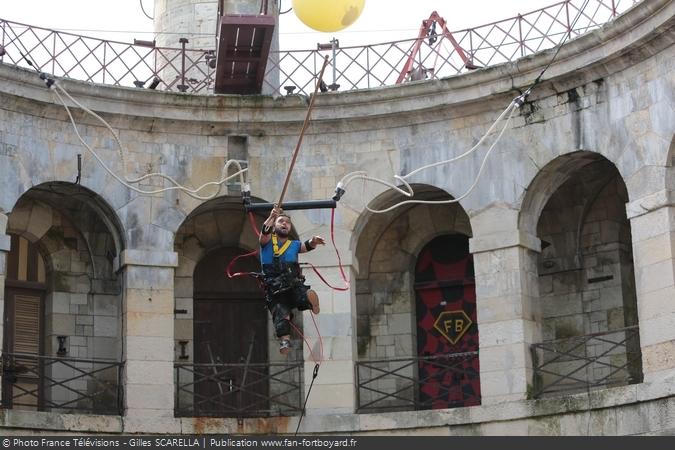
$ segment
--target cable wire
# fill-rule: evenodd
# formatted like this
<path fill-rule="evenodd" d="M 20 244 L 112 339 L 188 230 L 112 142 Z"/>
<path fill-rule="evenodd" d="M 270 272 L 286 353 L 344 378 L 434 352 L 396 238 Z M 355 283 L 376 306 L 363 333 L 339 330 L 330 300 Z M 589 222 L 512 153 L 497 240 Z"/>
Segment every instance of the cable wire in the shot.
<path fill-rule="evenodd" d="M 372 213 L 387 213 L 401 206 L 412 204 L 447 204 L 456 203 L 467 197 L 477 185 L 490 155 L 506 130 L 516 109 L 522 106 L 531 92 L 541 81 L 542 77 L 556 59 L 563 45 L 570 36 L 589 1 L 585 1 L 579 9 L 567 32 L 560 41 L 553 56 L 528 88 L 512 101 L 473 147 L 462 154 L 452 158 L 423 166 L 405 175 L 393 175 L 393 178 L 403 185 L 403 188 L 390 182 L 370 176 L 364 171 L 357 171 L 346 174 L 337 184 L 336 191 L 345 190 L 352 181 L 359 179 L 384 185 L 407 197 L 414 197 L 414 190 L 406 179 L 424 170 L 435 167 L 456 162 L 474 153 L 494 130 L 497 125 L 508 115 L 504 125 L 484 156 L 477 174 L 468 190 L 458 197 L 448 200 L 405 200 L 380 210 L 372 209 L 366 203 L 363 208 Z"/>
<path fill-rule="evenodd" d="M 228 160 L 223 167 L 220 180 L 208 182 L 194 189 L 189 188 L 181 184 L 171 176 L 156 172 L 146 174 L 136 178 L 129 178 L 126 174 L 126 167 L 125 148 L 117 135 L 106 120 L 76 100 L 62 87 L 57 83 L 53 83 L 51 87 L 53 92 L 64 107 L 67 113 L 74 130 L 80 142 L 92 155 L 101 166 L 114 178 L 120 183 L 132 191 L 145 195 L 152 195 L 174 190 L 179 190 L 193 198 L 200 200 L 210 200 L 219 195 L 222 189 L 222 185 L 231 179 L 239 176 L 241 185 L 245 185 L 243 174 L 248 169 L 242 169 L 240 163 L 233 159 Z M 118 153 L 121 162 L 124 178 L 115 173 L 86 142 L 81 135 L 69 107 L 59 91 L 65 95 L 72 103 L 101 122 L 111 133 L 118 147 Z M 159 178 L 170 182 L 172 186 L 150 190 L 145 190 L 132 186 L 150 178 Z M 199 195 L 206 187 L 217 187 L 216 191 L 209 195 Z M 233 165 L 239 170 L 235 173 L 228 176 L 229 167 Z"/>
<path fill-rule="evenodd" d="M 154 21 L 154 17 L 152 17 L 146 12 L 143 4 L 143 0 L 139 0 L 140 6 L 144 15 L 149 19 Z"/>

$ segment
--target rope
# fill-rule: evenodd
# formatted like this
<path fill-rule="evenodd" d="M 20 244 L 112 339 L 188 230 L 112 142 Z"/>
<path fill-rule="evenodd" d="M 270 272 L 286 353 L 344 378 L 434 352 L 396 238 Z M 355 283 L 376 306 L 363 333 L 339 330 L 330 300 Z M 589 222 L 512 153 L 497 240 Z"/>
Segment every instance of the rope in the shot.
<path fill-rule="evenodd" d="M 321 84 L 324 71 L 328 63 L 328 56 L 326 56 L 317 81 L 314 92 L 310 99 L 310 101 L 304 122 L 292 157 L 290 166 L 277 204 L 281 207 L 290 179 L 303 139 L 305 131 L 309 125 L 311 111 L 313 110 L 314 101 L 317 96 L 318 91 Z"/>
<path fill-rule="evenodd" d="M 143 0 L 139 0 L 140 6 L 144 15 L 149 19 L 152 20 L 154 20 L 154 17 L 151 17 L 146 11 L 143 4 Z"/>
<path fill-rule="evenodd" d="M 318 375 L 319 368 L 319 364 L 316 364 L 314 368 L 312 379 L 306 396 L 298 423 L 296 430 L 294 435 L 297 436 L 301 423 L 306 411 L 306 405 L 308 401 L 314 382 Z"/>
<path fill-rule="evenodd" d="M 83 146 L 88 150 L 104 169 L 108 173 L 120 183 L 129 189 L 143 195 L 152 195 L 178 189 L 191 197 L 200 200 L 209 200 L 214 198 L 220 193 L 223 184 L 235 177 L 239 176 L 242 186 L 245 182 L 242 174 L 248 170 L 242 168 L 238 161 L 233 159 L 227 161 L 223 167 L 220 180 L 205 183 L 194 190 L 182 185 L 171 176 L 160 173 L 149 173 L 137 178 L 129 178 L 125 173 L 123 178 L 115 173 L 86 142 L 80 134 L 69 107 L 58 91 L 60 91 L 75 105 L 98 120 L 109 130 L 118 146 L 118 151 L 123 171 L 126 172 L 125 148 L 117 135 L 107 121 L 94 112 L 77 101 L 62 87 L 55 82 L 52 86 L 56 87 L 54 93 L 64 107 L 67 113 L 76 135 Z M 170 182 L 173 186 L 151 190 L 145 190 L 132 186 L 150 178 L 159 178 Z M 218 186 L 217 191 L 209 195 L 198 195 L 200 191 L 211 186 Z M 225 176 L 232 164 L 239 170 L 231 176 Z"/>
<path fill-rule="evenodd" d="M 218 181 L 208 182 L 195 189 L 191 189 L 182 185 L 170 176 L 159 173 L 150 173 L 134 179 L 127 178 L 126 171 L 125 148 L 109 123 L 100 116 L 74 99 L 67 91 L 46 74 L 41 72 L 33 62 L 23 52 L 19 51 L 21 55 L 32 68 L 38 73 L 40 78 L 45 81 L 46 85 L 56 96 L 66 111 L 74 131 L 80 142 L 92 155 L 97 162 L 103 167 L 105 171 L 121 184 L 131 190 L 142 195 L 152 195 L 174 190 L 179 190 L 191 197 L 200 200 L 209 200 L 214 198 L 220 193 L 223 184 L 235 177 L 239 176 L 241 185 L 245 185 L 243 174 L 248 169 L 242 169 L 238 161 L 231 159 L 226 162 L 221 172 L 222 178 Z M 122 169 L 124 173 L 124 179 L 112 170 L 86 142 L 81 135 L 70 109 L 59 92 L 60 90 L 72 103 L 101 122 L 111 133 L 118 147 L 118 153 L 120 157 Z M 155 177 L 168 181 L 174 186 L 150 190 L 144 190 L 131 185 Z M 218 186 L 217 191 L 210 195 L 198 195 L 200 191 L 209 186 Z M 230 165 L 235 165 L 239 171 L 229 176 L 224 175 L 228 173 Z M 22 43 L 17 41 L 25 48 Z"/>
<path fill-rule="evenodd" d="M 423 170 L 454 162 L 464 158 L 475 152 L 493 130 L 504 118 L 508 114 L 507 118 L 497 137 L 486 153 L 477 174 L 468 190 L 455 199 L 434 201 L 430 200 L 408 200 L 397 203 L 387 208 L 379 210 L 373 209 L 366 205 L 365 209 L 372 213 L 385 213 L 407 204 L 445 204 L 456 203 L 467 197 L 474 189 L 477 185 L 490 155 L 506 130 L 514 114 L 517 104 L 515 99 L 509 105 L 500 115 L 488 130 L 472 148 L 457 157 L 423 166 L 403 176 L 394 175 L 394 178 L 401 182 L 406 189 L 403 189 L 387 181 L 365 175 L 367 173 L 363 171 L 358 171 L 349 173 L 338 183 L 338 187 L 345 190 L 348 185 L 355 180 L 360 179 L 377 183 L 384 185 L 407 197 L 411 197 L 415 194 L 412 187 L 405 179 Z"/>

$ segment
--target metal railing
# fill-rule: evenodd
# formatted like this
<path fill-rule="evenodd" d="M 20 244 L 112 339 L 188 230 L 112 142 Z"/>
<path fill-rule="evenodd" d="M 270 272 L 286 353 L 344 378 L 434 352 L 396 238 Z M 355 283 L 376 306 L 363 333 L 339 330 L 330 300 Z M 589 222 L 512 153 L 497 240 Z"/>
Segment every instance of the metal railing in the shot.
<path fill-rule="evenodd" d="M 175 383 L 176 389 L 175 416 L 182 417 L 262 417 L 299 415 L 302 409 L 302 392 L 303 362 L 283 364 L 207 364 L 175 363 Z"/>
<path fill-rule="evenodd" d="M 55 75 L 96 83 L 205 94 L 213 91 L 215 49 L 195 50 L 186 48 L 187 39 L 181 39 L 181 48 L 157 48 L 153 42 L 132 44 L 103 40 L 7 21 L 0 19 L 0 43 L 6 51 L 0 62 L 28 67 L 20 52 L 28 55 L 39 70 Z M 572 38 L 602 26 L 641 0 L 566 0 L 535 11 L 469 29 L 451 32 L 474 66 L 484 67 L 515 60 L 559 44 L 568 32 Z M 322 64 L 326 50 L 333 57 L 334 75 L 331 85 L 342 90 L 370 88 L 394 84 L 419 39 L 407 39 L 388 43 L 321 50 L 295 50 L 270 53 L 267 73 L 275 75 L 265 79 L 266 89 L 277 95 L 286 94 L 284 87 L 295 87 L 295 93 L 307 94 L 313 91 L 314 79 Z M 437 39 L 424 38 L 415 57 L 415 72 L 424 74 L 423 78 L 437 79 L 458 74 L 467 70 L 456 49 L 440 34 Z"/>
<path fill-rule="evenodd" d="M 472 387 L 478 384 L 479 375 L 478 364 L 478 352 L 467 352 L 451 354 L 393 359 L 373 360 L 363 360 L 355 363 L 357 386 L 357 412 L 362 413 L 435 409 L 479 405 L 481 400 L 479 390 Z"/>
<path fill-rule="evenodd" d="M 634 326 L 617 330 L 555 340 L 531 345 L 534 370 L 534 379 L 531 397 L 536 398 L 564 393 L 581 392 L 604 387 L 613 387 L 642 382 L 641 357 L 638 326 Z"/>
<path fill-rule="evenodd" d="M 123 410 L 122 393 L 122 377 L 123 363 L 116 361 L 43 356 L 15 353 L 3 353 L 1 358 L 2 366 L 2 408 L 32 410 L 66 413 L 81 413 L 121 415 Z"/>

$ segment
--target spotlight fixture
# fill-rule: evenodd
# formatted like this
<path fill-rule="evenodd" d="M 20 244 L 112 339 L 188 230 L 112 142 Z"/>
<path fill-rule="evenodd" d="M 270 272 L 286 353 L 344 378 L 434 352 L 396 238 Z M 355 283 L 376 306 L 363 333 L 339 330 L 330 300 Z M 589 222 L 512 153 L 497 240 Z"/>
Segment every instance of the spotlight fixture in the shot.
<path fill-rule="evenodd" d="M 151 41 L 145 40 L 134 39 L 134 45 L 151 48 L 155 48 L 156 44 L 156 41 L 154 40 Z"/>
<path fill-rule="evenodd" d="M 157 87 L 161 81 L 162 80 L 158 77 L 154 77 L 151 83 L 147 88 L 153 90 L 157 88 Z"/>

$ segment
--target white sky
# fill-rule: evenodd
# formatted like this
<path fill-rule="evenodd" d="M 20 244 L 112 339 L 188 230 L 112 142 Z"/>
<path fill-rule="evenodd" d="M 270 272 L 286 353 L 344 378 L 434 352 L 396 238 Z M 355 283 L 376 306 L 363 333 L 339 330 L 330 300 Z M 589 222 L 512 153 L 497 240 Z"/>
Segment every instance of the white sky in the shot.
<path fill-rule="evenodd" d="M 313 31 L 298 21 L 293 12 L 280 16 L 281 49 L 314 49 L 317 42 L 327 42 L 334 36 L 338 38 L 342 46 L 378 43 L 416 37 L 422 20 L 426 19 L 434 9 L 446 20 L 451 31 L 467 28 L 511 17 L 556 3 L 561 0 L 366 0 L 364 11 L 355 24 L 343 31 L 327 34 Z M 131 43 L 134 38 L 151 39 L 153 24 L 142 12 L 139 0 L 0 0 L 0 18 L 7 20 L 47 28 L 77 30 L 72 33 Z M 146 10 L 152 17 L 154 0 L 142 0 Z M 291 0 L 281 0 L 281 11 L 291 8 Z M 103 30 L 122 31 L 126 32 L 102 33 Z"/>

